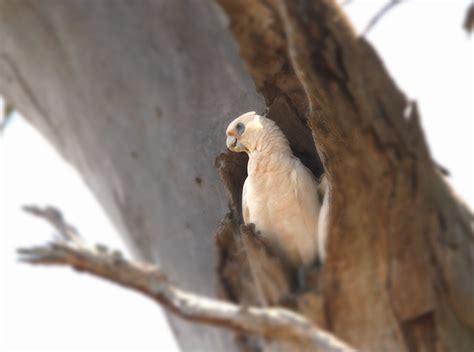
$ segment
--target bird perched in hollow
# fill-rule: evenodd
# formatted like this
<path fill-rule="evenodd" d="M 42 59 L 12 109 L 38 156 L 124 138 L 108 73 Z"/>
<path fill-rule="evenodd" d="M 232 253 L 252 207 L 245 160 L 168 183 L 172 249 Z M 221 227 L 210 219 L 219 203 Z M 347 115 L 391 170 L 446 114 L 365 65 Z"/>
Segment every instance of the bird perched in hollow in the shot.
<path fill-rule="evenodd" d="M 248 176 L 243 186 L 242 203 L 242 213 L 245 224 L 254 223 L 267 244 L 288 263 L 294 267 L 308 266 L 315 262 L 317 256 L 321 262 L 325 259 L 326 225 L 326 219 L 320 218 L 320 212 L 326 216 L 328 206 L 326 198 L 322 209 L 318 194 L 318 184 L 313 175 L 293 154 L 288 141 L 282 131 L 273 121 L 254 112 L 248 112 L 234 119 L 228 126 L 226 132 L 227 138 L 226 143 L 229 150 L 236 152 L 245 152 L 249 155 L 248 167 Z"/>

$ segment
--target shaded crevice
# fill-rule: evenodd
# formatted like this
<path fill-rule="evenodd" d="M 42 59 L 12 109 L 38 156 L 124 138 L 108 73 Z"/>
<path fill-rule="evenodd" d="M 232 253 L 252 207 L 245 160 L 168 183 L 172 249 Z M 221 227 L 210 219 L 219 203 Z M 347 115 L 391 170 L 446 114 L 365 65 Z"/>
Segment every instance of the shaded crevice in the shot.
<path fill-rule="evenodd" d="M 410 320 L 402 322 L 402 329 L 407 348 L 409 352 L 430 351 L 437 351 L 437 341 L 435 325 L 435 317 L 433 312 L 428 312 L 420 316 Z"/>

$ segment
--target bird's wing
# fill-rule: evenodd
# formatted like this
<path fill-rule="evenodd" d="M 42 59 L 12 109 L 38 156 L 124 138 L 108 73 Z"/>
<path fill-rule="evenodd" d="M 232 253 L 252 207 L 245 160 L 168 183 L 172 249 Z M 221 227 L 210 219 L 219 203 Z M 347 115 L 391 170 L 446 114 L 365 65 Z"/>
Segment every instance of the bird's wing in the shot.
<path fill-rule="evenodd" d="M 292 181 L 299 213 L 302 217 L 308 238 L 304 241 L 298 241 L 298 247 L 302 258 L 309 257 L 308 250 L 317 246 L 317 227 L 320 204 L 317 192 L 317 183 L 311 172 L 300 162 L 296 163 L 294 171 L 292 173 Z"/>
<path fill-rule="evenodd" d="M 317 222 L 318 212 L 319 214 L 320 203 L 318 195 L 317 182 L 312 174 L 300 161 L 295 168 L 292 179 L 298 206 L 307 226 L 311 226 Z"/>
<path fill-rule="evenodd" d="M 242 213 L 243 219 L 245 224 L 249 224 L 249 210 L 247 204 L 247 196 L 246 192 L 247 182 L 248 179 L 246 179 L 243 186 L 242 197 Z"/>

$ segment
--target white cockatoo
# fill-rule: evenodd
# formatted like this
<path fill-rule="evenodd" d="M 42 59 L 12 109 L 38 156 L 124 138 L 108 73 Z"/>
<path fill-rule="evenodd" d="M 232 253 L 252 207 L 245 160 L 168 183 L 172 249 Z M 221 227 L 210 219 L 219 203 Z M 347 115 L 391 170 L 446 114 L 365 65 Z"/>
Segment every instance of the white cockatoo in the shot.
<path fill-rule="evenodd" d="M 253 112 L 248 112 L 238 117 L 229 124 L 226 132 L 227 138 L 226 143 L 229 150 L 236 152 L 245 152 L 249 155 L 248 168 L 248 176 L 243 186 L 242 205 L 242 211 L 245 224 L 254 223 L 257 230 L 261 232 L 264 239 L 286 262 L 296 268 L 307 267 L 314 263 L 318 257 L 321 262 L 325 259 L 326 221 L 321 215 L 327 216 L 328 206 L 326 198 L 322 209 L 318 195 L 318 184 L 313 175 L 293 154 L 288 141 L 283 133 L 273 121 Z"/>

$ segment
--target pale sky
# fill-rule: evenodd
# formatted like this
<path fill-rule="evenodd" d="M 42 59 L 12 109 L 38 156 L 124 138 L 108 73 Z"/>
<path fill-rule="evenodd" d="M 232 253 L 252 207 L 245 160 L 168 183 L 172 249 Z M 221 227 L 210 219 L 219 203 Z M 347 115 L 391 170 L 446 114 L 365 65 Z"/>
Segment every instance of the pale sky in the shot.
<path fill-rule="evenodd" d="M 86 239 L 103 243 L 126 252 L 122 242 L 100 207 L 75 170 L 62 160 L 51 146 L 21 118 L 16 116 L 0 140 L 0 351 L 145 351 L 178 351 L 160 309 L 155 303 L 140 295 L 95 278 L 63 268 L 32 267 L 17 262 L 15 250 L 21 246 L 40 244 L 51 239 L 53 231 L 47 224 L 20 211 L 22 204 L 53 205 L 62 210 L 71 223 L 75 225 Z M 469 1 L 454 0 L 436 1 L 409 0 L 399 5 L 383 18 L 368 36 L 382 56 L 391 74 L 409 97 L 418 101 L 425 131 L 435 160 L 450 170 L 449 181 L 461 197 L 474 209 L 474 149 L 473 100 L 474 94 L 473 43 L 461 27 Z M 361 31 L 373 15 L 386 2 L 355 0 L 346 7 L 356 27 Z"/>

